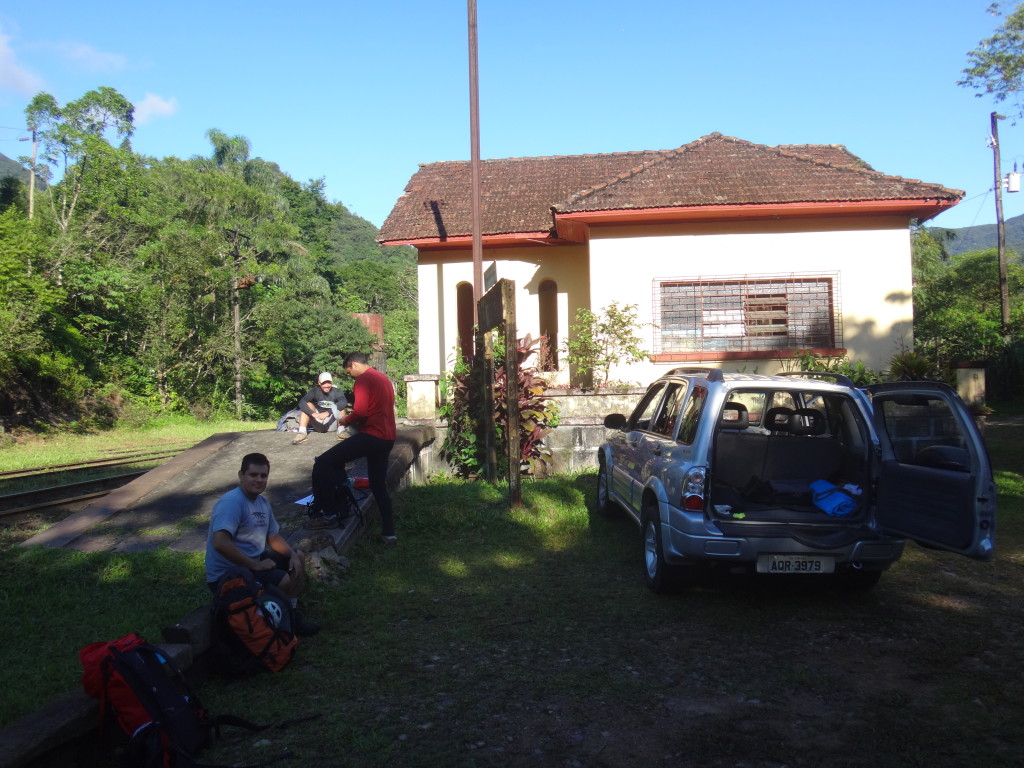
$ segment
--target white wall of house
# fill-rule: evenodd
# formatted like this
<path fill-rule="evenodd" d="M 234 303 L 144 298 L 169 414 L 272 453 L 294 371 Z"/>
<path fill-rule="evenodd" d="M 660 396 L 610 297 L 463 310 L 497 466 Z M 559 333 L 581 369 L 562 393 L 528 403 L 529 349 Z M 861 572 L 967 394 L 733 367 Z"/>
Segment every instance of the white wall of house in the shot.
<path fill-rule="evenodd" d="M 522 337 L 528 333 L 535 337 L 540 334 L 539 289 L 543 280 L 554 280 L 558 290 L 558 331 L 563 342 L 574 319 L 575 307 L 589 305 L 589 260 L 586 246 L 551 246 L 484 249 L 483 264 L 485 272 L 492 267 L 497 279 L 508 279 L 516 284 L 517 336 Z M 420 252 L 418 263 L 419 319 L 419 373 L 445 373 L 451 366 L 458 337 L 457 286 L 461 281 L 472 284 L 473 272 L 470 251 L 460 250 Z"/>
<path fill-rule="evenodd" d="M 775 222 L 735 222 L 685 226 L 592 228 L 590 245 L 592 310 L 598 312 L 613 301 L 637 305 L 648 350 L 654 351 L 654 278 L 694 278 L 838 272 L 844 343 L 850 358 L 876 370 L 887 368 L 892 355 L 912 345 L 912 294 L 910 236 L 906 220 L 898 217 L 861 218 Z M 611 371 L 611 380 L 649 382 L 667 368 L 683 365 L 720 365 L 726 369 L 775 373 L 783 367 L 777 359 L 718 361 L 710 354 L 700 361 L 642 364 Z"/>
<path fill-rule="evenodd" d="M 516 283 L 517 335 L 539 335 L 539 286 L 544 279 L 554 280 L 558 287 L 558 326 L 562 348 L 579 306 L 598 312 L 612 302 L 636 305 L 648 351 L 654 351 L 654 279 L 838 273 L 844 344 L 851 359 L 876 370 L 885 369 L 892 355 L 912 345 L 911 255 L 909 230 L 905 218 L 876 216 L 777 222 L 730 222 L 711 224 L 592 227 L 590 245 L 484 249 L 483 262 L 485 271 L 493 265 L 496 276 Z M 450 367 L 458 336 L 456 287 L 460 282 L 473 283 L 471 252 L 462 249 L 421 251 L 418 264 L 419 294 L 420 374 L 442 374 Z M 774 373 L 782 368 L 778 359 L 721 361 L 710 356 L 698 362 L 646 363 L 611 371 L 611 380 L 646 384 L 666 369 L 682 365 L 721 365 L 724 369 Z M 562 370 L 551 384 L 566 385 L 569 373 L 561 354 Z"/>

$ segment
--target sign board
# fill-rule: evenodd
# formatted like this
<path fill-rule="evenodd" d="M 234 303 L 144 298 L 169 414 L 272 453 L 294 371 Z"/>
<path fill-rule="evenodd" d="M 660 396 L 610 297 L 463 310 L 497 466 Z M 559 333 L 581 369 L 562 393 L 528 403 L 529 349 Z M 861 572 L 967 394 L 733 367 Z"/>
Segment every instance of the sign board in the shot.
<path fill-rule="evenodd" d="M 507 301 L 513 294 L 514 284 L 503 278 L 482 296 L 478 305 L 479 332 L 487 332 L 499 326 L 505 319 Z"/>

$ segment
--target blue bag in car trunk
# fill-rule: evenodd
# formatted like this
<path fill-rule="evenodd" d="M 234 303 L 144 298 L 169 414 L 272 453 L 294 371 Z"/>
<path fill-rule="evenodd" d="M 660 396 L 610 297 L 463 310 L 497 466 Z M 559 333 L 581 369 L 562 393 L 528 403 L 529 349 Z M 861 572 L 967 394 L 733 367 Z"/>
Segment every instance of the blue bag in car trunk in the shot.
<path fill-rule="evenodd" d="M 809 484 L 813 494 L 813 502 L 815 506 L 832 516 L 846 516 L 856 511 L 858 507 L 858 501 L 836 486 L 825 480 L 818 480 Z"/>

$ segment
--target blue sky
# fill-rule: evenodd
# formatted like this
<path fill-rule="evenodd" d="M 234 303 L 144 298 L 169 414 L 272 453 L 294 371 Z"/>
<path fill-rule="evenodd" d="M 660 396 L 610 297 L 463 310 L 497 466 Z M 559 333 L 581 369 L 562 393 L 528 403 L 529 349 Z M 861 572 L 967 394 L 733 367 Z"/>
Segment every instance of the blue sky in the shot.
<path fill-rule="evenodd" d="M 684 0 L 562 0 L 478 0 L 481 154 L 486 158 L 674 148 L 714 131 L 763 144 L 840 143 L 882 172 L 965 190 L 964 202 L 931 223 L 949 227 L 994 223 L 993 156 L 986 142 L 993 102 L 956 85 L 970 50 L 999 24 L 986 10 L 991 0 L 861 0 L 855 3 L 735 0 L 722 4 Z M 135 150 L 155 157 L 209 155 L 208 128 L 249 137 L 254 155 L 276 162 L 297 181 L 325 177 L 328 197 L 380 226 L 419 163 L 470 159 L 466 1 L 313 2 L 294 7 L 260 0 L 145 4 L 134 2 L 52 0 L 42 5 L 6 3 L 0 11 L 0 152 L 13 157 L 30 152 L 24 137 L 24 106 L 41 89 L 64 103 L 100 86 L 113 86 L 136 105 Z M 1024 124 L 1000 123 L 1003 172 L 1024 166 Z M 1006 218 L 1024 213 L 1024 195 L 1003 195 Z"/>

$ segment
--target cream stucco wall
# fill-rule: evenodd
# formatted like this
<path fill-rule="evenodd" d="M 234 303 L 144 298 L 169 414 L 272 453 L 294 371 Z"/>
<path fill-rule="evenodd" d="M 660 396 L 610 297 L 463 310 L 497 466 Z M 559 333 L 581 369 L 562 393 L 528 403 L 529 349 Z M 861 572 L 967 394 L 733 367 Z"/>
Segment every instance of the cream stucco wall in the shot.
<path fill-rule="evenodd" d="M 557 310 L 559 336 L 564 341 L 577 307 L 589 304 L 589 274 L 587 246 L 486 248 L 483 253 L 483 266 L 486 273 L 492 266 L 497 279 L 507 279 L 515 283 L 517 335 L 523 337 L 528 333 L 535 337 L 540 333 L 539 302 L 539 287 L 544 280 L 555 281 L 558 293 Z M 472 284 L 473 272 L 470 251 L 462 250 L 421 252 L 418 260 L 420 345 L 419 350 L 420 373 L 442 373 L 450 368 L 458 337 L 457 286 L 462 282 Z"/>
<path fill-rule="evenodd" d="M 910 235 L 905 218 L 866 217 L 826 220 L 615 227 L 593 227 L 589 245 L 521 247 L 484 250 L 483 267 L 516 284 L 517 335 L 539 335 L 539 286 L 544 279 L 554 280 L 558 287 L 558 327 L 562 347 L 578 306 L 598 312 L 613 301 L 637 305 L 648 350 L 654 351 L 653 311 L 654 279 L 838 272 L 844 343 L 850 357 L 874 369 L 885 369 L 892 355 L 911 344 L 912 317 Z M 420 252 L 418 268 L 419 286 L 420 374 L 443 373 L 450 367 L 458 335 L 456 289 L 460 282 L 472 283 L 471 253 L 463 250 Z M 685 364 L 719 365 L 728 370 L 775 372 L 781 367 L 777 360 L 721 361 L 709 358 L 698 363 L 645 363 L 610 372 L 612 380 L 647 383 L 667 368 Z M 552 384 L 567 384 L 568 372 L 563 360 L 561 373 Z"/>
<path fill-rule="evenodd" d="M 892 355 L 912 344 L 912 297 L 910 235 L 905 219 L 878 217 L 824 221 L 816 220 L 663 227 L 593 228 L 590 245 L 592 310 L 597 311 L 613 302 L 636 304 L 648 351 L 654 351 L 654 279 L 838 272 L 844 343 L 850 358 L 876 370 L 886 368 Z M 711 356 L 699 362 L 646 363 L 610 372 L 613 380 L 648 382 L 663 370 L 680 365 L 720 365 L 726 369 L 772 373 L 782 368 L 776 359 L 720 362 Z"/>

